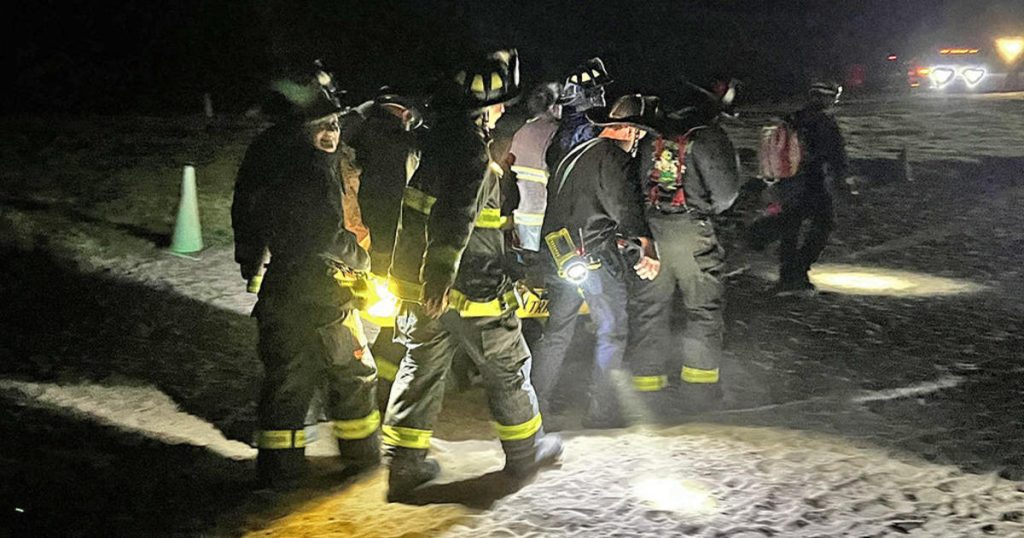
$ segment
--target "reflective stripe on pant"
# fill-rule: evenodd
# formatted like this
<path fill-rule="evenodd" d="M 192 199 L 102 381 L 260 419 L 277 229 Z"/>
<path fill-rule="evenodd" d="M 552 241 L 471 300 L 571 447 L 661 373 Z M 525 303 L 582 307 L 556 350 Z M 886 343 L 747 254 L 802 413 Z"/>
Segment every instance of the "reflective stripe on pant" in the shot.
<path fill-rule="evenodd" d="M 554 275 L 548 275 L 549 316 L 545 331 L 535 356 L 535 373 L 533 379 L 542 402 L 548 402 L 556 385 L 567 353 L 573 338 L 579 309 L 585 299 L 589 307 L 591 319 L 596 324 L 596 342 L 594 352 L 595 369 L 592 379 L 592 404 L 604 407 L 615 404 L 609 398 L 614 397 L 611 372 L 621 368 L 627 344 L 628 320 L 624 306 L 627 302 L 627 290 L 625 282 L 614 277 L 605 266 L 591 272 L 582 285 L 582 297 L 576 286 Z"/>
<path fill-rule="evenodd" d="M 638 316 L 638 324 L 630 323 L 638 342 L 650 338 L 658 348 L 638 355 L 634 373 L 640 376 L 665 374 L 665 364 L 677 364 L 681 358 L 683 367 L 679 375 L 685 383 L 713 383 L 718 381 L 724 335 L 724 286 L 720 278 L 724 267 L 724 252 L 718 241 L 712 224 L 704 219 L 685 214 L 670 215 L 654 214 L 649 216 L 649 224 L 658 246 L 661 259 L 661 272 L 655 280 L 635 287 L 633 311 L 644 312 Z M 685 328 L 681 331 L 672 326 L 673 297 L 676 289 L 680 290 L 685 310 Z M 644 326 L 645 320 L 650 324 L 649 328 Z"/>
<path fill-rule="evenodd" d="M 376 367 L 369 351 L 358 344 L 356 335 L 347 327 L 343 317 L 318 327 L 314 316 L 304 316 L 302 312 L 293 310 L 286 313 L 266 313 L 259 318 L 259 352 L 265 367 L 265 377 L 259 404 L 260 449 L 301 448 L 306 442 L 297 438 L 288 443 L 279 442 L 285 437 L 280 432 L 301 432 L 315 393 L 319 390 L 324 394 L 327 417 L 341 424 L 345 439 L 369 438 L 376 430 L 379 417 L 375 416 Z"/>
<path fill-rule="evenodd" d="M 419 305 L 406 303 L 396 321 L 396 332 L 408 348 L 391 391 L 383 429 L 384 443 L 391 446 L 426 450 L 444 395 L 444 381 L 450 370 L 453 356 L 459 348 L 473 360 L 482 376 L 492 416 L 495 420 L 499 435 L 510 440 L 525 438 L 539 430 L 541 425 L 535 395 L 530 380 L 531 357 L 522 335 L 519 319 L 511 311 L 500 317 L 463 318 L 451 309 L 435 321 L 424 316 Z"/>

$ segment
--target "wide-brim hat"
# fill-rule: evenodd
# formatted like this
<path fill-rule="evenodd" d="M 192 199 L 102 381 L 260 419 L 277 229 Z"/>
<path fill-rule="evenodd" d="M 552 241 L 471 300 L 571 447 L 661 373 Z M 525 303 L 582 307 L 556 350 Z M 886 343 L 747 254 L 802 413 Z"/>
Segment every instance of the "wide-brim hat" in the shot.
<path fill-rule="evenodd" d="M 663 129 L 664 121 L 664 116 L 659 98 L 655 96 L 646 96 L 639 94 L 630 94 L 618 98 L 610 107 L 591 109 L 586 112 L 587 119 L 593 124 L 600 127 L 621 126 L 630 126 L 657 133 Z"/>

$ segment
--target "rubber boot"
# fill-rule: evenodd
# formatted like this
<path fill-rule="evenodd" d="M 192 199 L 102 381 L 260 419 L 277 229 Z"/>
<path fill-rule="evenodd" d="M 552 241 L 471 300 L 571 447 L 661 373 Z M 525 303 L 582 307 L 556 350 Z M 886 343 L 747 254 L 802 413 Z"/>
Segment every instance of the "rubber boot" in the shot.
<path fill-rule="evenodd" d="M 259 487 L 279 491 L 284 491 L 294 489 L 300 486 L 307 473 L 307 464 L 303 448 L 293 448 L 289 449 L 260 449 L 258 452 L 256 465 Z"/>
<path fill-rule="evenodd" d="M 378 467 L 381 462 L 381 449 L 380 436 L 379 431 L 364 439 L 352 440 L 339 439 L 338 444 L 341 461 L 344 466 L 346 474 L 358 474 Z"/>
<path fill-rule="evenodd" d="M 683 383 L 680 388 L 681 394 L 680 406 L 681 410 L 684 414 L 699 414 L 717 411 L 721 410 L 724 406 L 724 394 L 720 383 Z"/>
<path fill-rule="evenodd" d="M 436 478 L 440 472 L 440 467 L 436 460 L 426 458 L 426 450 L 395 447 L 391 449 L 389 467 L 388 490 L 387 498 L 388 502 L 399 502 L 410 497 L 417 488 Z"/>
<path fill-rule="evenodd" d="M 612 399 L 605 394 L 591 396 L 586 415 L 582 418 L 582 427 L 589 429 L 608 429 L 621 428 L 626 426 L 626 422 L 618 406 L 607 401 Z"/>
<path fill-rule="evenodd" d="M 557 435 L 545 434 L 541 431 L 526 439 L 515 441 L 502 441 L 503 449 L 506 455 L 506 461 L 504 469 L 505 473 L 516 479 L 524 479 L 533 475 L 542 468 L 556 464 L 562 455 L 563 449 L 561 437 Z"/>

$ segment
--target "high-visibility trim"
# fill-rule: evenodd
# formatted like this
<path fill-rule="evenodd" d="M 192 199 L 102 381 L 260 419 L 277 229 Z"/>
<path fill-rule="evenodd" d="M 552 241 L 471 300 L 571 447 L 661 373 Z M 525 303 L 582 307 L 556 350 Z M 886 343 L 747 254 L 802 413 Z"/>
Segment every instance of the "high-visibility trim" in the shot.
<path fill-rule="evenodd" d="M 494 208 L 483 208 L 475 221 L 475 226 L 478 228 L 493 229 L 501 228 L 507 221 L 507 217 L 502 216 L 500 213 L 500 209 Z"/>
<path fill-rule="evenodd" d="M 516 175 L 517 180 L 522 181 L 534 182 L 546 185 L 549 178 L 549 174 L 546 170 L 530 167 L 518 165 L 514 165 L 510 168 Z"/>
<path fill-rule="evenodd" d="M 382 431 L 383 443 L 387 445 L 415 449 L 429 449 L 432 430 L 423 430 L 403 427 L 391 426 L 383 426 Z"/>
<path fill-rule="evenodd" d="M 531 226 L 542 226 L 545 218 L 545 213 L 528 213 L 517 211 L 514 212 L 514 221 L 516 225 Z"/>
<path fill-rule="evenodd" d="M 634 389 L 639 392 L 656 392 L 665 388 L 668 384 L 668 378 L 664 375 L 659 376 L 634 376 L 632 379 Z"/>
<path fill-rule="evenodd" d="M 370 414 L 363 418 L 347 420 L 333 420 L 333 433 L 335 437 L 345 440 L 358 440 L 368 438 L 376 431 L 380 424 L 380 412 L 374 409 Z"/>
<path fill-rule="evenodd" d="M 304 448 L 306 445 L 306 434 L 303 428 L 298 430 L 267 430 L 259 431 L 257 435 L 257 448 L 262 449 L 281 449 Z"/>
<path fill-rule="evenodd" d="M 375 362 L 377 369 L 378 377 L 387 381 L 392 382 L 396 379 L 398 371 L 398 366 L 389 360 L 378 357 L 375 357 Z"/>
<path fill-rule="evenodd" d="M 520 305 L 520 296 L 514 289 L 493 300 L 484 302 L 473 301 L 457 290 L 452 289 L 449 293 L 449 307 L 459 313 L 460 317 L 466 318 L 479 317 L 498 317 L 510 311 L 518 309 Z"/>
<path fill-rule="evenodd" d="M 517 441 L 527 439 L 537 433 L 540 429 L 542 425 L 542 420 L 540 412 L 531 419 L 521 424 L 507 426 L 494 422 L 492 423 L 497 432 L 499 439 L 503 441 Z"/>
<path fill-rule="evenodd" d="M 387 283 L 387 289 L 400 300 L 410 302 L 419 303 L 422 299 L 422 290 L 423 286 L 422 283 L 403 280 L 393 276 L 389 275 Z"/>
<path fill-rule="evenodd" d="M 430 215 L 433 206 L 438 199 L 414 187 L 406 187 L 404 193 L 402 202 L 406 206 L 416 211 L 425 215 Z"/>
<path fill-rule="evenodd" d="M 715 383 L 719 382 L 719 368 L 707 370 L 688 367 L 684 366 L 681 373 L 681 378 L 684 382 L 702 384 Z"/>

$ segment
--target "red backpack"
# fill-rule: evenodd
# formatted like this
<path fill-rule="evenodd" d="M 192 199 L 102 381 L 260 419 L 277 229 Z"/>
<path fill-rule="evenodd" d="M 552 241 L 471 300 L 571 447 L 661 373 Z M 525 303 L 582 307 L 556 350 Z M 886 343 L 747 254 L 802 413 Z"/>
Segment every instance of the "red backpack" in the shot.
<path fill-rule="evenodd" d="M 790 123 L 785 121 L 780 121 L 762 128 L 758 149 L 759 176 L 765 179 L 774 180 L 790 178 L 796 175 L 804 156 L 804 147 L 799 138 L 797 129 Z"/>

